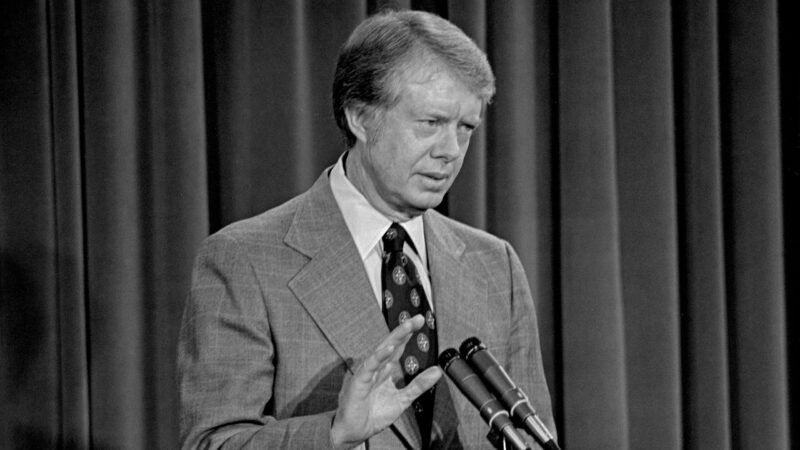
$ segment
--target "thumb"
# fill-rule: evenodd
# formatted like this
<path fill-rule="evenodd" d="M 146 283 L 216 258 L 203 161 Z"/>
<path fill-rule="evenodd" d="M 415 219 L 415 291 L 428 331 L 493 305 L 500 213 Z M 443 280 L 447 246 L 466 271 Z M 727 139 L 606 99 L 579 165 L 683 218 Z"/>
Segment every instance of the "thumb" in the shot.
<path fill-rule="evenodd" d="M 442 370 L 437 366 L 431 366 L 418 375 L 406 386 L 401 391 L 405 400 L 407 400 L 409 404 L 418 397 L 433 387 L 441 378 L 443 374 Z"/>

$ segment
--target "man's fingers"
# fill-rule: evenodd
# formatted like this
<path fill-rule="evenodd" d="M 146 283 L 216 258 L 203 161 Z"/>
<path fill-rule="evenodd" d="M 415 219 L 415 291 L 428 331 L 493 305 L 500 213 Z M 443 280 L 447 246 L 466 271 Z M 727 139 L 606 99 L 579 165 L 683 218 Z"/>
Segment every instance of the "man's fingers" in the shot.
<path fill-rule="evenodd" d="M 410 333 L 409 335 L 405 337 L 400 345 L 397 346 L 397 347 L 391 356 L 390 359 L 395 361 L 399 361 L 401 358 L 405 349 L 407 344 L 411 337 Z"/>
<path fill-rule="evenodd" d="M 437 366 L 432 366 L 422 372 L 413 379 L 406 387 L 401 390 L 403 394 L 409 402 L 409 404 L 423 393 L 433 387 L 443 375 L 442 370 Z"/>
<path fill-rule="evenodd" d="M 398 361 L 393 359 L 389 361 L 385 364 L 376 378 L 376 382 L 379 383 L 383 382 L 385 379 L 390 378 L 395 385 L 402 377 L 402 371 Z"/>
<path fill-rule="evenodd" d="M 363 383 L 369 383 L 385 378 L 385 375 L 380 373 L 386 362 L 392 360 L 398 360 L 402 354 L 404 348 L 414 331 L 419 330 L 425 322 L 424 318 L 420 315 L 416 315 L 400 324 L 393 330 L 389 334 L 378 346 L 374 352 L 365 359 L 361 369 L 359 369 L 356 375 L 357 379 Z"/>
<path fill-rule="evenodd" d="M 371 354 L 365 359 L 361 368 L 357 371 L 356 376 L 359 380 L 359 381 L 367 383 L 373 380 L 378 370 L 383 367 L 386 362 L 392 357 L 396 350 L 393 345 L 381 345 Z"/>
<path fill-rule="evenodd" d="M 402 345 L 410 336 L 413 332 L 418 330 L 424 325 L 425 319 L 419 314 L 406 320 L 392 330 L 384 340 L 381 345 L 393 345 L 396 347 L 402 347 Z"/>

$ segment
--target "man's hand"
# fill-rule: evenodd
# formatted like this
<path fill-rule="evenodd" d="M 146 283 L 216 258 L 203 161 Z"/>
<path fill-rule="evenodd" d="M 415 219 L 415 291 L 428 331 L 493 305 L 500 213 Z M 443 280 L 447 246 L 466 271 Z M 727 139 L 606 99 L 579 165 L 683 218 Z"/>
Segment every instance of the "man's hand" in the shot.
<path fill-rule="evenodd" d="M 432 366 L 421 373 L 404 388 L 398 389 L 397 384 L 403 377 L 399 362 L 405 346 L 413 332 L 420 329 L 424 323 L 424 317 L 417 315 L 395 328 L 362 363 L 351 378 L 344 385 L 339 395 L 339 404 L 331 429 L 331 441 L 336 449 L 352 448 L 391 425 L 411 404 L 420 395 L 435 385 L 442 375 L 442 371 L 436 366 Z"/>

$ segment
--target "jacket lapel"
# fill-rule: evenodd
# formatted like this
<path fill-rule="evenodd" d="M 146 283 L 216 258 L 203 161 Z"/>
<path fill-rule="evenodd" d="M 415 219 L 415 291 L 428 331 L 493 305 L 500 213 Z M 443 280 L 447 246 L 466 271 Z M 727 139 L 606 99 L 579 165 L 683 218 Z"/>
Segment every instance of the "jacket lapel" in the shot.
<path fill-rule="evenodd" d="M 447 348 L 458 348 L 465 339 L 472 336 L 482 337 L 478 324 L 484 323 L 489 316 L 487 308 L 488 286 L 485 269 L 479 261 L 466 252 L 466 244 L 452 229 L 441 215 L 433 211 L 427 211 L 424 216 L 425 236 L 428 252 L 429 269 L 432 281 L 433 299 L 437 322 L 437 332 L 439 352 Z M 455 430 L 460 424 L 459 418 L 463 418 L 473 408 L 468 401 L 460 392 L 456 393 L 458 388 L 448 379 L 438 384 L 434 414 L 433 432 L 440 434 L 439 439 L 443 440 L 445 449 L 457 445 L 451 441 L 457 437 Z"/>
<path fill-rule="evenodd" d="M 478 259 L 474 259 L 466 250 L 466 243 L 451 230 L 443 217 L 433 211 L 425 213 L 424 223 L 430 273 L 432 281 L 433 300 L 437 321 L 438 340 L 440 352 L 449 347 L 458 348 L 465 338 L 481 334 L 481 328 L 477 325 L 484 323 L 488 315 L 487 307 L 488 286 L 485 269 Z"/>
<path fill-rule="evenodd" d="M 352 374 L 364 358 L 385 338 L 389 331 L 373 293 L 360 256 L 333 196 L 326 170 L 308 192 L 298 210 L 284 240 L 286 244 L 309 258 L 308 262 L 289 283 L 289 287 L 348 366 Z M 410 408 L 392 426 L 411 447 L 420 448 L 420 436 Z"/>

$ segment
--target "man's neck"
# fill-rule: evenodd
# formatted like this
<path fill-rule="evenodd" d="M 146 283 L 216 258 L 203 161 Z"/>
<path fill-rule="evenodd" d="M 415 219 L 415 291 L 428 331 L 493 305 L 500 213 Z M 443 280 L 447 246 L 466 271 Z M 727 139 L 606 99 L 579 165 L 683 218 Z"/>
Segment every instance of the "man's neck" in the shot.
<path fill-rule="evenodd" d="M 347 152 L 343 160 L 344 172 L 346 177 L 351 183 L 367 200 L 376 210 L 394 222 L 402 223 L 412 219 L 416 215 L 396 211 L 389 207 L 388 203 L 382 199 L 375 186 L 360 160 L 361 156 L 359 151 L 363 152 L 363 149 L 358 150 L 354 147 Z"/>

